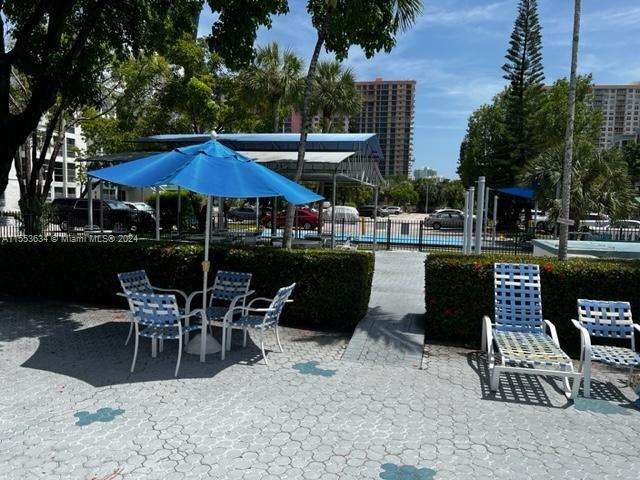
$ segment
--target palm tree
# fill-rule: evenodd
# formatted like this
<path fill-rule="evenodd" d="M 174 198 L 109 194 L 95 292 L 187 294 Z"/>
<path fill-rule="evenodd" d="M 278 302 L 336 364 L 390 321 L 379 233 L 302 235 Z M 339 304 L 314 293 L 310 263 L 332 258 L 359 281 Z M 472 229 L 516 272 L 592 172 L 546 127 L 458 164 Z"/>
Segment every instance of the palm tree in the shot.
<path fill-rule="evenodd" d="M 564 220 L 560 224 L 560 232 L 558 256 L 559 260 L 566 260 L 568 252 L 568 235 L 570 207 L 571 203 L 573 142 L 576 100 L 577 70 L 577 61 L 579 40 L 581 0 L 575 0 L 571 66 L 569 88 L 569 111 L 567 120 L 566 139 L 563 164 L 562 192 L 560 217 Z"/>
<path fill-rule="evenodd" d="M 258 49 L 253 65 L 246 73 L 248 88 L 254 97 L 265 101 L 271 117 L 273 132 L 277 132 L 280 126 L 281 110 L 291 108 L 299 97 L 303 82 L 302 74 L 303 70 L 303 61 L 289 49 L 282 50 L 275 41 Z"/>
<path fill-rule="evenodd" d="M 610 215 L 614 219 L 627 218 L 635 206 L 634 193 L 627 166 L 620 151 L 613 149 L 600 152 L 594 147 L 592 142 L 585 138 L 577 138 L 573 151 L 571 191 L 570 190 L 571 201 L 569 213 L 562 211 L 560 202 L 556 197 L 556 192 L 565 177 L 563 173 L 565 154 L 564 145 L 560 144 L 546 151 L 526 164 L 521 179 L 522 184 L 539 184 L 536 197 L 541 208 L 549 213 L 551 219 L 556 220 L 560 216 L 568 215 L 576 221 L 576 229 L 580 228 L 580 219 L 590 212 Z"/>
<path fill-rule="evenodd" d="M 355 76 L 351 68 L 344 68 L 339 61 L 319 61 L 317 67 L 316 75 L 314 79 L 311 106 L 312 111 L 320 113 L 322 120 L 322 132 L 327 133 L 331 131 L 335 116 L 348 116 L 358 113 L 361 107 L 360 95 L 355 84 Z"/>

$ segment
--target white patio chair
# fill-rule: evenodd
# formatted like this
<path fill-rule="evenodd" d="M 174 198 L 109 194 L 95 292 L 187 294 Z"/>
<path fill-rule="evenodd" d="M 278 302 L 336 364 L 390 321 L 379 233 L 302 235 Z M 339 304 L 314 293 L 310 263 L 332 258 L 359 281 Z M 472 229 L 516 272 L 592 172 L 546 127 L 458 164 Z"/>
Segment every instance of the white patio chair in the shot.
<path fill-rule="evenodd" d="M 133 322 L 135 330 L 135 346 L 131 369 L 133 374 L 137 357 L 139 341 L 140 336 L 151 338 L 152 344 L 152 357 L 156 358 L 158 349 L 156 341 L 160 340 L 160 351 L 163 352 L 163 340 L 178 340 L 179 344 L 177 362 L 174 376 L 178 375 L 183 347 L 183 337 L 188 331 L 201 328 L 197 325 L 182 325 L 181 320 L 197 315 L 204 317 L 203 309 L 195 310 L 185 315 L 180 315 L 175 295 L 168 295 L 137 293 L 131 293 L 127 296 L 132 309 Z"/>
<path fill-rule="evenodd" d="M 583 396 L 590 398 L 591 368 L 591 362 L 595 361 L 604 363 L 612 366 L 630 369 L 629 380 L 633 374 L 634 368 L 640 367 L 640 353 L 636 352 L 635 341 L 635 330 L 640 331 L 640 326 L 633 321 L 629 302 L 578 299 L 578 320 L 572 319 L 572 323 L 581 333 L 581 343 L 580 370 L 583 374 L 584 380 Z M 592 343 L 591 337 L 596 337 L 621 340 L 630 342 L 630 349 L 620 346 L 596 345 Z"/>
<path fill-rule="evenodd" d="M 539 265 L 495 263 L 494 267 L 495 323 L 486 315 L 483 319 L 482 349 L 487 353 L 490 375 L 490 387 L 493 392 L 498 390 L 501 373 L 505 372 L 562 377 L 565 394 L 569 399 L 574 399 L 578 392 L 581 374 L 574 371 L 572 361 L 560 347 L 555 327 L 549 320 L 543 319 Z M 495 361 L 497 352 L 500 362 Z"/>
<path fill-rule="evenodd" d="M 144 270 L 135 271 L 120 273 L 117 275 L 121 285 L 123 292 L 118 292 L 117 295 L 127 298 L 130 293 L 143 293 L 152 294 L 158 292 L 170 293 L 179 295 L 186 306 L 187 300 L 187 296 L 185 292 L 177 289 L 168 289 L 152 286 L 148 277 Z M 131 315 L 131 303 L 129 316 L 130 320 L 130 329 L 124 345 L 127 345 L 131 337 L 134 328 L 133 319 Z M 179 312 L 184 313 L 183 308 Z"/>
<path fill-rule="evenodd" d="M 280 316 L 286 303 L 292 302 L 289 298 L 296 284 L 294 283 L 286 287 L 280 288 L 273 299 L 265 298 L 258 298 L 254 299 L 245 307 L 239 306 L 229 310 L 224 317 L 225 324 L 229 324 L 233 323 L 233 328 L 242 328 L 244 331 L 243 346 L 246 346 L 247 333 L 249 329 L 260 331 L 260 346 L 264 362 L 268 365 L 267 359 L 264 348 L 264 332 L 268 330 L 274 330 L 277 342 L 280 352 L 283 352 L 278 329 Z M 259 302 L 265 303 L 269 301 L 269 306 L 265 308 L 256 308 L 252 306 Z M 240 318 L 233 320 L 235 313 L 240 313 Z"/>
<path fill-rule="evenodd" d="M 226 344 L 226 350 L 230 350 L 232 328 L 241 329 L 233 324 L 227 324 L 225 329 L 224 318 L 227 312 L 237 306 L 245 307 L 247 298 L 256 292 L 249 290 L 252 277 L 252 273 L 224 271 L 218 271 L 214 281 L 214 285 L 206 290 L 209 295 L 209 305 L 206 310 L 207 322 L 208 327 L 217 326 L 223 327 L 223 344 Z M 190 309 L 196 296 L 200 295 L 202 291 L 195 291 L 187 298 L 187 312 Z M 219 305 L 219 303 L 227 303 L 227 305 Z M 224 352 L 221 357 L 224 359 Z"/>

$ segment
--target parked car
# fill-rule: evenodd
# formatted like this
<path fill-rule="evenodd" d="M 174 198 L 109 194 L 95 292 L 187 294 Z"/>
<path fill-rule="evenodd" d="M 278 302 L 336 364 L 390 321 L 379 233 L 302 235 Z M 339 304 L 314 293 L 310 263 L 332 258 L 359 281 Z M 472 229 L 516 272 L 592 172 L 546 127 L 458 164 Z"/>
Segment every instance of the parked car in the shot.
<path fill-rule="evenodd" d="M 389 215 L 398 215 L 404 213 L 401 207 L 399 206 L 383 206 L 382 209 Z"/>
<path fill-rule="evenodd" d="M 336 205 L 335 208 L 335 217 L 336 221 L 356 222 L 359 221 L 359 214 L 357 209 L 353 207 Z M 332 215 L 333 207 L 330 207 L 323 210 L 323 222 L 331 221 Z"/>
<path fill-rule="evenodd" d="M 462 210 L 450 208 L 441 208 L 443 209 L 438 209 L 433 212 L 434 214 L 441 213 L 457 213 L 461 215 L 464 215 L 464 212 Z"/>
<path fill-rule="evenodd" d="M 297 209 L 294 219 L 294 228 L 301 228 L 308 230 L 317 229 L 319 222 L 319 215 L 308 209 Z M 285 226 L 286 216 L 286 212 L 279 212 L 276 217 L 276 228 L 282 228 Z M 272 226 L 272 217 L 270 211 L 262 219 L 261 223 L 264 227 L 271 228 Z"/>
<path fill-rule="evenodd" d="M 133 211 L 124 202 L 115 200 L 103 200 L 102 204 L 104 229 L 120 232 L 152 231 L 155 227 L 155 218 L 147 212 L 141 211 Z M 76 198 L 57 198 L 52 201 L 56 222 L 62 231 L 68 231 L 87 225 L 88 217 L 88 200 Z M 101 200 L 97 199 L 92 200 L 93 220 L 94 225 L 99 225 Z"/>
<path fill-rule="evenodd" d="M 590 238 L 594 240 L 601 240 L 606 241 L 610 240 L 619 241 L 636 241 L 640 240 L 640 221 L 636 220 L 619 220 L 603 227 L 589 227 Z"/>
<path fill-rule="evenodd" d="M 155 209 L 151 206 L 148 204 L 144 202 L 123 202 L 133 210 L 147 212 L 155 218 Z"/>
<path fill-rule="evenodd" d="M 357 209 L 359 216 L 366 217 L 373 217 L 374 215 L 375 205 L 360 205 Z M 379 206 L 377 208 L 377 217 L 385 217 L 389 215 L 389 214 L 383 207 Z"/>
<path fill-rule="evenodd" d="M 425 223 L 425 227 L 431 227 L 435 230 L 438 230 L 442 228 L 464 228 L 464 216 L 461 211 L 443 210 L 442 211 L 433 213 L 426 218 Z"/>
<path fill-rule="evenodd" d="M 243 220 L 256 220 L 256 211 L 255 207 L 251 206 L 242 206 L 244 207 L 231 208 L 228 213 L 228 217 L 230 220 L 234 220 L 238 221 Z"/>
<path fill-rule="evenodd" d="M 595 213 L 589 213 L 584 218 L 580 220 L 580 226 L 587 229 L 590 229 L 594 227 L 607 227 L 610 223 L 610 218 L 608 215 Z"/>

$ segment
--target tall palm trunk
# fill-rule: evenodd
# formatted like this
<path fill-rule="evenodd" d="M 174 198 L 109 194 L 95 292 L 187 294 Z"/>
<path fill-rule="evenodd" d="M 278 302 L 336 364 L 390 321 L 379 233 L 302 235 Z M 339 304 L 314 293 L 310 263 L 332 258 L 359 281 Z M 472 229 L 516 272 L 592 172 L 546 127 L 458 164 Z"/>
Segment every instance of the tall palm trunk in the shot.
<path fill-rule="evenodd" d="M 564 221 L 560 223 L 560 232 L 558 256 L 559 260 L 564 260 L 567 258 L 568 242 L 568 233 L 569 227 L 568 222 L 570 214 L 573 143 L 576 100 L 576 78 L 580 23 L 581 0 L 575 0 L 572 51 L 571 68 L 569 88 L 569 105 L 567 122 L 565 152 L 563 164 L 561 210 L 560 217 Z"/>
<path fill-rule="evenodd" d="M 305 82 L 301 120 L 302 125 L 299 144 L 296 173 L 294 179 L 295 182 L 300 182 L 304 167 L 304 161 L 307 137 L 311 126 L 311 117 L 309 111 L 313 82 L 315 75 L 319 55 L 325 40 L 326 33 L 332 14 L 333 8 L 329 6 L 324 16 L 322 26 L 318 30 L 318 36 L 310 62 L 307 76 Z M 286 248 L 291 248 L 293 227 L 295 211 L 296 205 L 289 203 L 287 207 L 283 243 Z"/>
<path fill-rule="evenodd" d="M 272 120 L 273 124 L 272 129 L 273 133 L 278 133 L 280 125 L 280 119 L 279 115 L 280 105 L 280 100 L 278 99 L 274 99 L 272 106 Z"/>

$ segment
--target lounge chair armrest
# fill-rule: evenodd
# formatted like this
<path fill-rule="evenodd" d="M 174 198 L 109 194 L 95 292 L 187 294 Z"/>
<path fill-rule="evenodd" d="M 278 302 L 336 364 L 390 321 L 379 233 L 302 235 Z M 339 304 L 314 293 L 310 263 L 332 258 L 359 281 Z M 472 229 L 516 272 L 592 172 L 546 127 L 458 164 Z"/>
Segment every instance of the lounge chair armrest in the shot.
<path fill-rule="evenodd" d="M 127 295 L 125 293 L 121 292 L 117 292 L 116 295 L 124 298 L 127 298 Z"/>
<path fill-rule="evenodd" d="M 188 311 L 190 310 L 192 302 L 198 295 L 202 295 L 202 290 L 196 290 L 187 296 L 185 304 L 185 310 Z M 211 286 L 206 289 L 207 293 L 211 292 L 215 286 Z"/>
<path fill-rule="evenodd" d="M 260 297 L 254 299 L 247 305 L 246 309 L 251 308 L 251 306 L 255 303 L 262 301 L 262 302 L 266 302 L 270 303 L 274 300 L 272 298 Z"/>
<path fill-rule="evenodd" d="M 640 324 L 638 324 L 634 323 L 633 326 L 633 328 L 639 332 L 640 332 Z"/>
<path fill-rule="evenodd" d="M 559 347 L 560 347 L 560 345 L 559 340 L 557 335 L 557 331 L 555 327 L 551 321 L 545 319 L 544 322 L 549 333 L 555 344 Z"/>
<path fill-rule="evenodd" d="M 575 319 L 571 319 L 572 324 L 580 331 L 581 337 L 581 347 L 583 351 L 582 353 L 584 358 L 591 358 L 591 340 L 590 335 L 587 329 L 583 326 Z"/>
<path fill-rule="evenodd" d="M 492 345 L 493 339 L 493 325 L 491 319 L 487 316 L 483 316 L 482 323 L 482 342 L 481 349 L 488 353 Z"/>

